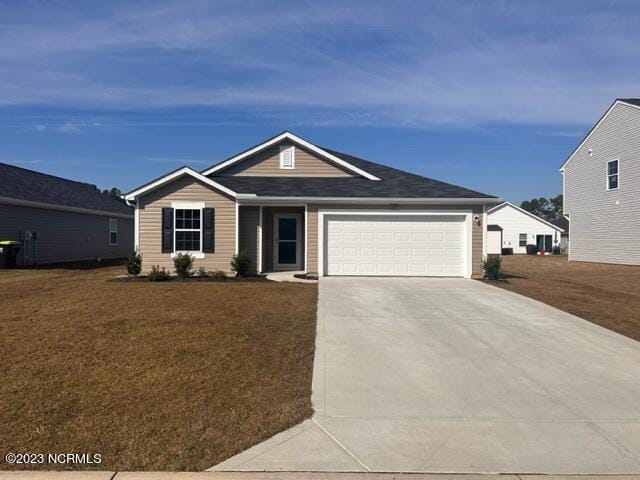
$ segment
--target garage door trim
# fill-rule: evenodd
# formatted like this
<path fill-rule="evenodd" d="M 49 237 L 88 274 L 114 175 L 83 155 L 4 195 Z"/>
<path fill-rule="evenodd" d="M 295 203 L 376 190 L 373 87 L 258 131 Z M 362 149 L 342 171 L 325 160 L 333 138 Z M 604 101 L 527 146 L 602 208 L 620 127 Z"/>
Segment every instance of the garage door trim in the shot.
<path fill-rule="evenodd" d="M 325 228 L 327 217 L 342 216 L 393 216 L 397 217 L 408 216 L 459 216 L 464 217 L 464 244 L 463 248 L 464 252 L 464 258 L 463 262 L 465 278 L 470 278 L 472 271 L 472 210 L 451 209 L 431 210 L 385 210 L 373 209 L 351 210 L 334 210 L 328 209 L 318 211 L 318 270 L 319 276 L 325 276 L 325 259 L 326 253 Z"/>

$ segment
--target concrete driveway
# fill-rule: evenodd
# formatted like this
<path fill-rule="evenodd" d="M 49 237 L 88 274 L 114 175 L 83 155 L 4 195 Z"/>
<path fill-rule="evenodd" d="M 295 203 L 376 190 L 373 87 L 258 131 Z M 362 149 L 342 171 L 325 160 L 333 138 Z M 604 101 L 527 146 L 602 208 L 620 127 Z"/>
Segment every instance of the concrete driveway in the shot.
<path fill-rule="evenodd" d="M 442 279 L 325 278 L 320 281 L 317 345 L 313 383 L 314 417 L 216 466 L 214 470 L 260 470 L 491 473 L 640 473 L 640 343 L 540 303 L 472 280 Z"/>

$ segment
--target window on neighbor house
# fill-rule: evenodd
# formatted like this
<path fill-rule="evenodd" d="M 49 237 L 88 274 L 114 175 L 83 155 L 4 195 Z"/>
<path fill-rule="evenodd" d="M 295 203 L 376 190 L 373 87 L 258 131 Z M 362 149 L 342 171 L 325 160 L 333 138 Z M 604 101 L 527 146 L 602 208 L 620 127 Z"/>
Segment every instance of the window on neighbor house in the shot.
<path fill-rule="evenodd" d="M 618 188 L 619 182 L 619 160 L 613 160 L 608 162 L 607 163 L 607 190 L 614 190 Z"/>
<path fill-rule="evenodd" d="M 109 244 L 112 245 L 117 245 L 118 243 L 118 220 L 116 219 L 109 219 Z"/>
<path fill-rule="evenodd" d="M 519 234 L 519 246 L 522 247 L 526 247 L 527 243 L 527 235 L 526 233 L 523 233 Z"/>
<path fill-rule="evenodd" d="M 180 252 L 201 252 L 201 209 L 175 209 L 175 251 Z"/>

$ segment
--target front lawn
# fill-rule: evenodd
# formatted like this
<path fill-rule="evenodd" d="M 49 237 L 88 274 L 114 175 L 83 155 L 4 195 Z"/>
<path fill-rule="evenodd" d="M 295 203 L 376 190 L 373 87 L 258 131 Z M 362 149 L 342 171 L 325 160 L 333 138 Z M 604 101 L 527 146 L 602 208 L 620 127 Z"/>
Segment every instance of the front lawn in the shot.
<path fill-rule="evenodd" d="M 566 256 L 538 256 L 513 255 L 502 257 L 505 280 L 489 283 L 528 296 L 576 315 L 607 328 L 640 341 L 640 267 L 579 262 L 568 262 Z"/>
<path fill-rule="evenodd" d="M 100 453 L 104 462 L 92 468 L 103 470 L 203 470 L 309 417 L 312 412 L 310 399 L 315 331 L 317 289 L 315 285 L 264 282 L 190 283 L 117 282 L 108 280 L 124 271 L 123 266 L 89 269 L 58 268 L 30 270 L 0 271 L 0 364 L 3 370 L 0 385 L 0 452 Z M 24 468 L 61 469 L 65 465 L 30 465 Z M 16 468 L 0 462 L 0 468 Z"/>

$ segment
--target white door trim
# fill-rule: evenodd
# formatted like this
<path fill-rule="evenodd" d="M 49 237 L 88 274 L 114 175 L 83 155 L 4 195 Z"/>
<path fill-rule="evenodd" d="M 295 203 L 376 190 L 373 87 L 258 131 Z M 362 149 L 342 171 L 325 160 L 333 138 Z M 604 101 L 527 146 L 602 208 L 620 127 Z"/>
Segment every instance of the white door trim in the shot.
<path fill-rule="evenodd" d="M 470 278 L 472 274 L 472 210 L 368 210 L 327 210 L 318 210 L 318 273 L 320 277 L 325 275 L 325 216 L 356 215 L 375 215 L 404 216 L 465 216 L 465 232 L 464 263 L 465 271 L 463 277 Z"/>
<path fill-rule="evenodd" d="M 274 270 L 301 270 L 301 213 L 274 213 L 273 238 L 273 264 Z M 282 264 L 278 263 L 278 220 L 281 218 L 296 218 L 296 264 Z"/>

